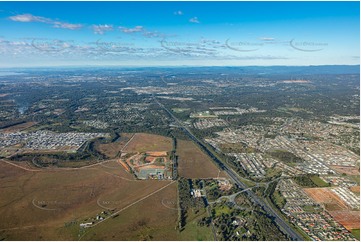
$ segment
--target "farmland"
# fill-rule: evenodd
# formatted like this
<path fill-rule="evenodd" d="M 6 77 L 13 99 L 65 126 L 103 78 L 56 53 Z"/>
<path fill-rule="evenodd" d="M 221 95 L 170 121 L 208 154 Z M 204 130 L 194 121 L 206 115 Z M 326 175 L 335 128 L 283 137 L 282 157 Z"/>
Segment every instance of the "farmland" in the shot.
<path fill-rule="evenodd" d="M 90 218 L 104 210 L 104 206 L 117 210 L 121 209 L 170 183 L 157 181 L 136 181 L 114 161 L 110 161 L 83 169 L 62 169 L 58 168 L 29 171 L 1 162 L 0 167 L 0 180 L 1 184 L 0 202 L 0 212 L 2 216 L 0 223 L 0 238 L 8 240 L 72 240 L 77 239 L 79 231 L 79 223 Z M 162 221 L 163 217 L 172 217 L 167 213 L 163 216 L 162 211 L 173 212 L 160 206 L 151 206 L 161 210 L 159 215 L 152 219 Z M 152 203 L 148 199 L 160 200 L 158 195 L 144 199 L 145 207 Z M 114 237 L 120 241 L 124 237 Z M 168 192 L 172 193 L 172 189 L 168 188 Z M 129 238 L 137 239 L 131 236 Z"/>
<path fill-rule="evenodd" d="M 58 239 L 67 240 L 159 240 L 202 239 L 209 238 L 206 233 L 209 229 L 197 227 L 197 220 L 190 221 L 181 233 L 177 232 L 176 227 L 178 216 L 176 184 L 170 181 L 136 180 L 130 172 L 126 170 L 118 160 L 114 159 L 78 168 L 59 168 L 55 167 L 38 169 L 25 162 L 0 161 L 1 200 L 0 211 L 4 218 L 0 224 L 0 238 L 8 240 L 54 240 Z M 150 155 L 157 157 L 167 155 L 166 150 L 172 150 L 171 139 L 162 136 L 139 133 L 135 134 L 122 134 L 118 141 L 106 144 L 98 143 L 95 149 L 109 157 L 115 157 L 118 153 L 127 152 L 131 153 L 145 151 Z M 200 151 L 192 142 L 180 140 L 178 146 L 180 161 L 194 161 L 194 163 L 186 162 L 192 167 L 181 166 L 184 175 L 193 176 L 217 177 L 218 169 L 205 154 Z M 97 215 L 105 211 L 112 211 L 113 215 L 90 228 L 82 229 L 78 225 L 91 221 L 98 223 Z M 203 235 L 198 235 L 201 230 Z"/>
<path fill-rule="evenodd" d="M 141 133 L 136 133 L 132 139 L 130 141 L 123 149 L 124 152 L 129 153 L 139 152 L 156 151 L 164 151 L 162 150 L 168 151 L 172 150 L 172 140 L 169 138 L 163 136 L 151 134 Z"/>
<path fill-rule="evenodd" d="M 189 141 L 179 140 L 177 148 L 177 155 L 179 155 L 179 175 L 188 178 L 213 178 L 219 176 L 224 176 L 226 175 L 222 172 L 219 173 L 219 169 L 217 167 L 208 156 L 201 151 L 193 142 Z"/>
<path fill-rule="evenodd" d="M 119 214 L 119 216 L 110 219 L 88 230 L 80 240 L 178 240 L 178 233 L 175 229 L 177 218 L 177 210 L 169 206 L 167 207 L 163 204 L 176 203 L 176 188 L 175 183 L 161 191 L 155 195 L 148 198 L 130 207 Z M 161 183 L 163 187 L 165 183 Z"/>

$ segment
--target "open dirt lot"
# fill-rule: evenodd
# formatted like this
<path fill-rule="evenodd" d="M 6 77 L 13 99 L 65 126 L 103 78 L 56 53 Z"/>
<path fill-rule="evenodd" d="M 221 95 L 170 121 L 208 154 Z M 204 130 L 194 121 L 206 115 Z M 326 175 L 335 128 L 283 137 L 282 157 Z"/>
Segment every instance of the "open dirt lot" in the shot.
<path fill-rule="evenodd" d="M 321 203 L 325 205 L 327 210 L 330 211 L 339 210 L 343 210 L 348 208 L 345 202 L 330 190 L 327 188 L 307 188 L 303 189 L 312 199 L 319 203 Z"/>
<path fill-rule="evenodd" d="M 45 169 L 29 168 L 25 166 L 15 166 L 0 160 L 0 212 L 1 216 L 0 223 L 0 240 L 78 240 L 79 232 L 79 223 L 102 212 L 106 209 L 112 209 L 119 210 L 149 195 L 171 182 L 169 181 L 135 181 L 132 175 L 126 172 L 117 161 L 110 161 L 83 168 L 63 169 L 59 168 Z M 123 218 L 124 222 L 130 218 L 135 220 L 139 218 L 139 214 L 148 214 L 141 211 L 149 211 L 150 217 L 150 224 L 160 224 L 160 226 L 153 226 L 155 233 L 162 233 L 161 228 L 174 228 L 175 224 L 173 220 L 177 218 L 177 210 L 173 216 L 169 210 L 155 204 L 160 198 L 158 193 L 146 198 L 142 201 L 145 210 L 138 210 L 131 207 L 133 210 L 124 210 L 128 216 Z M 98 233 L 99 237 L 93 236 L 88 238 L 104 238 L 116 240 L 132 239 L 138 240 L 138 230 L 129 230 L 127 237 L 122 237 L 122 233 L 116 233 L 112 238 Z M 176 186 L 166 187 L 168 193 L 176 194 Z M 132 223 L 125 222 L 124 228 L 128 228 Z M 113 223 L 103 222 L 109 224 Z"/>
<path fill-rule="evenodd" d="M 359 170 L 360 169 L 356 167 L 340 166 L 330 166 L 332 169 L 340 173 L 344 173 L 348 175 L 358 175 L 360 174 Z"/>
<path fill-rule="evenodd" d="M 107 156 L 108 157 L 115 157 L 122 149 L 126 143 L 130 140 L 133 135 L 134 134 L 126 133 L 122 133 L 120 138 L 119 141 L 108 144 L 97 144 L 96 149 L 101 153 Z"/>
<path fill-rule="evenodd" d="M 5 128 L 0 130 L 0 132 L 4 133 L 8 133 L 17 132 L 24 130 L 33 126 L 37 123 L 34 122 L 28 122 L 20 124 L 19 124 L 11 126 L 12 127 Z"/>
<path fill-rule="evenodd" d="M 360 227 L 360 212 L 358 211 L 331 211 L 329 212 L 333 218 L 341 224 L 347 229 L 349 230 L 354 229 L 359 229 Z"/>
<path fill-rule="evenodd" d="M 348 210 L 347 206 L 337 195 L 332 192 L 327 188 L 305 188 L 304 191 L 313 199 L 317 202 L 324 204 L 326 209 L 335 220 L 344 226 L 347 230 L 356 229 L 360 229 L 360 211 L 354 211 Z"/>
<path fill-rule="evenodd" d="M 206 154 L 205 154 L 191 141 L 178 140 L 177 149 L 177 155 L 179 156 L 178 161 L 178 167 L 179 175 L 188 178 L 215 178 L 219 175 L 221 177 L 227 177 L 224 172 L 219 172 L 218 168 Z"/>
<path fill-rule="evenodd" d="M 353 192 L 357 194 L 360 194 L 360 186 L 355 186 L 348 188 Z"/>
<path fill-rule="evenodd" d="M 123 148 L 123 152 L 129 153 L 138 152 L 145 153 L 143 152 L 156 151 L 171 151 L 172 149 L 172 139 L 170 138 L 158 135 L 142 133 L 136 133 L 129 143 Z"/>

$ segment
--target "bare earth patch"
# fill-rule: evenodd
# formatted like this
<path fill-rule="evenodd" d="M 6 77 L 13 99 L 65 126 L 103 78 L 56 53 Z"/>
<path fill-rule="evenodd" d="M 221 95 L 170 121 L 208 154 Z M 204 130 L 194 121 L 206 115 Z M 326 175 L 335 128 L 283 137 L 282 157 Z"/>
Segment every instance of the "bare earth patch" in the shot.
<path fill-rule="evenodd" d="M 172 139 L 170 138 L 158 135 L 142 133 L 136 133 L 129 143 L 123 148 L 123 152 L 130 153 L 140 152 L 143 153 L 149 151 L 171 151 L 172 149 Z"/>
<path fill-rule="evenodd" d="M 358 211 L 331 211 L 329 212 L 334 219 L 345 227 L 345 228 L 349 230 L 354 229 L 359 229 L 360 227 L 360 212 Z"/>
<path fill-rule="evenodd" d="M 178 163 L 178 167 L 179 175 L 186 178 L 216 178 L 219 174 L 219 177 L 227 177 L 224 172 L 220 172 L 217 166 L 212 162 L 211 158 L 204 153 L 191 141 L 178 140 L 177 149 L 177 155 L 179 156 Z"/>
<path fill-rule="evenodd" d="M 358 168 L 357 167 L 341 166 L 330 166 L 331 168 L 332 169 L 340 173 L 344 173 L 348 175 L 359 175 L 360 173 Z"/>
<path fill-rule="evenodd" d="M 306 188 L 304 189 L 303 189 L 310 197 L 318 203 L 324 204 L 325 205 L 327 210 L 340 210 L 347 209 L 348 207 L 346 203 L 329 189 L 327 188 Z"/>

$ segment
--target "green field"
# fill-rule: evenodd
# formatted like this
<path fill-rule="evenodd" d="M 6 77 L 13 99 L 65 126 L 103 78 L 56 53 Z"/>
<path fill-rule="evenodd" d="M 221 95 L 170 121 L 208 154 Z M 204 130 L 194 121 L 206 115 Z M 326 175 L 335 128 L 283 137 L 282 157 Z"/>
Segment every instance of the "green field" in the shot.
<path fill-rule="evenodd" d="M 231 209 L 227 206 L 219 206 L 215 207 L 215 212 L 216 216 L 221 216 L 223 214 L 229 214 L 231 213 Z"/>
<path fill-rule="evenodd" d="M 320 210 L 315 207 L 311 205 L 306 205 L 301 208 L 306 212 L 310 213 L 314 213 L 318 211 L 318 210 Z"/>
<path fill-rule="evenodd" d="M 202 111 L 204 112 L 200 112 L 192 113 L 190 114 L 190 118 L 216 118 L 219 116 L 210 113 L 209 111 Z"/>
<path fill-rule="evenodd" d="M 360 239 L 360 229 L 352 229 L 351 232 L 359 241 Z"/>
<path fill-rule="evenodd" d="M 210 241 L 214 240 L 211 228 L 210 226 L 206 227 L 207 226 L 200 226 L 197 224 L 200 219 L 207 216 L 207 213 L 205 209 L 201 209 L 196 215 L 192 210 L 193 209 L 189 209 L 187 212 L 187 222 L 185 226 L 183 231 L 180 232 L 180 237 L 179 239 L 183 241 L 186 240 L 208 241 Z"/>
<path fill-rule="evenodd" d="M 329 187 L 329 184 L 321 179 L 320 177 L 316 176 L 311 176 L 310 178 L 314 184 L 318 186 L 319 187 Z"/>
<path fill-rule="evenodd" d="M 172 108 L 172 111 L 176 113 L 181 113 L 187 111 L 191 110 L 189 109 L 191 108 Z"/>

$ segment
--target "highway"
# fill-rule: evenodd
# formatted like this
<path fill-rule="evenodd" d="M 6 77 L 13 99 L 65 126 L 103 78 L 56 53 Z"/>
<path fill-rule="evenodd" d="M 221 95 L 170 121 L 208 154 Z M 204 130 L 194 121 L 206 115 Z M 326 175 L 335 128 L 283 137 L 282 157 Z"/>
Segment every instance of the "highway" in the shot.
<path fill-rule="evenodd" d="M 226 164 L 221 161 L 196 137 L 192 133 L 186 126 L 184 126 L 182 122 L 178 120 L 178 118 L 174 116 L 172 112 L 171 112 L 153 96 L 156 103 L 167 112 L 169 116 L 173 119 L 183 132 L 201 148 L 206 154 L 210 156 L 213 160 L 222 170 L 226 172 L 233 181 L 242 189 L 247 189 L 250 188 L 239 179 L 237 174 Z M 290 227 L 266 201 L 259 197 L 251 190 L 247 190 L 246 193 L 251 200 L 252 200 L 257 204 L 261 206 L 269 215 L 273 217 L 275 222 L 282 231 L 289 236 L 290 239 L 295 240 L 302 241 L 305 239 L 301 236 Z"/>

